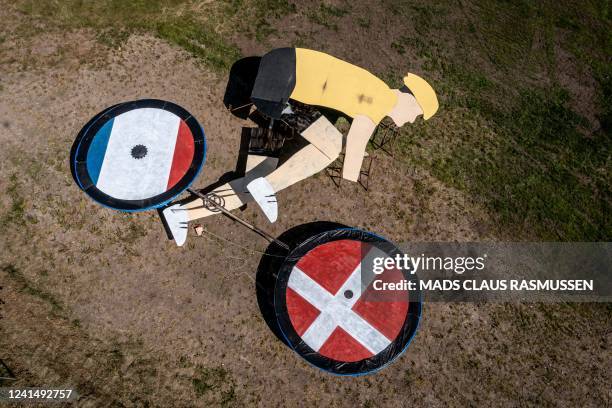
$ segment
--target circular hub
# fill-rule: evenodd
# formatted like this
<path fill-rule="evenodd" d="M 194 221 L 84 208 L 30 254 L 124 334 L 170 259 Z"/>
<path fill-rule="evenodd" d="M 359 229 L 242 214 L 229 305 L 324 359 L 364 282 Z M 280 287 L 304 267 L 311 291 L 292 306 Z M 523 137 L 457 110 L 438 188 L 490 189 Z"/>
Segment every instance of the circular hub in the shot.
<path fill-rule="evenodd" d="M 146 146 L 142 145 L 143 144 L 138 144 L 133 147 L 131 151 L 131 156 L 136 159 L 140 159 L 144 158 L 147 154 L 148 150 L 147 150 Z"/>

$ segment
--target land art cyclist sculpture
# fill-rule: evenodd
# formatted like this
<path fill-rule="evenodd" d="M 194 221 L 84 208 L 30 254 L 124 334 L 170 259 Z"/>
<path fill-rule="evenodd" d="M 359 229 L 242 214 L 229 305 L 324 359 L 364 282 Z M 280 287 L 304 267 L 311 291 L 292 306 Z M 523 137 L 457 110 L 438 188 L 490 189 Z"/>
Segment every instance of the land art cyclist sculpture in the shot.
<path fill-rule="evenodd" d="M 222 197 L 225 210 L 235 209 L 254 199 L 271 223 L 275 222 L 278 216 L 276 193 L 298 182 L 319 172 L 336 160 L 345 145 L 342 175 L 344 179 L 357 182 L 367 143 L 384 117 L 390 117 L 398 127 L 411 123 L 421 114 L 426 121 L 435 114 L 438 108 L 436 93 L 429 83 L 417 75 L 409 73 L 403 78 L 404 85 L 399 89 L 391 89 L 385 82 L 366 70 L 322 52 L 299 48 L 279 48 L 271 51 L 262 57 L 250 96 L 250 100 L 259 113 L 271 121 L 280 121 L 292 128 L 309 143 L 279 166 L 278 159 L 261 152 L 250 151 L 244 176 L 212 190 L 212 197 Z M 168 226 L 177 244 L 182 245 L 186 239 L 188 222 L 217 213 L 216 209 L 209 206 L 199 197 L 190 202 L 172 205 L 163 211 Z M 344 142 L 343 136 L 317 107 L 332 109 L 352 118 L 352 124 Z"/>
<path fill-rule="evenodd" d="M 177 245 L 184 245 L 190 221 L 220 212 L 256 232 L 271 243 L 264 256 L 279 262 L 276 268 L 264 268 L 271 285 L 263 285 L 261 311 L 272 309 L 266 321 L 279 338 L 310 363 L 331 373 L 342 375 L 359 375 L 377 371 L 401 355 L 416 332 L 421 313 L 421 297 L 418 291 L 375 292 L 372 285 L 374 278 L 390 283 L 417 278 L 408 270 L 390 269 L 378 274 L 372 268 L 372 259 L 402 253 L 398 247 L 376 234 L 344 226 L 320 231 L 290 241 L 282 237 L 276 238 L 230 212 L 254 200 L 272 223 L 278 218 L 276 193 L 324 169 L 339 157 L 344 146 L 342 178 L 352 181 L 358 181 L 367 143 L 384 117 L 389 117 L 399 127 L 422 115 L 426 121 L 437 112 L 438 102 L 433 88 L 419 76 L 409 73 L 403 78 L 404 84 L 400 89 L 391 89 L 380 79 L 363 69 L 321 52 L 298 48 L 280 48 L 272 51 L 260 58 L 245 83 L 248 110 L 258 114 L 260 127 L 249 129 L 248 152 L 242 176 L 220 186 L 196 190 L 189 188 L 204 165 L 207 145 L 204 129 L 192 114 L 176 104 L 162 100 L 146 99 L 122 103 L 106 108 L 88 122 L 79 133 L 71 151 L 71 171 L 78 186 L 95 201 L 109 208 L 130 212 L 161 208 L 165 222 Z M 329 113 L 338 112 L 353 120 L 345 139 L 328 117 Z M 301 147 L 280 163 L 287 130 L 300 140 Z M 172 203 L 186 189 L 194 198 Z"/>

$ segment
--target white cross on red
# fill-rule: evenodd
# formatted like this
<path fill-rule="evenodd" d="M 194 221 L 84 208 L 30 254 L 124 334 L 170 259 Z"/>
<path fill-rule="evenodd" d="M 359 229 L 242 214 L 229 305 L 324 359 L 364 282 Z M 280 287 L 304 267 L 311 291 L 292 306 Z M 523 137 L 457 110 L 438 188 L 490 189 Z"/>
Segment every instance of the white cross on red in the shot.
<path fill-rule="evenodd" d="M 304 257 L 311 257 L 304 262 L 300 261 L 293 269 L 289 278 L 287 298 L 290 317 L 296 330 L 306 344 L 319 353 L 340 361 L 356 361 L 378 354 L 392 342 L 402 326 L 405 319 L 408 307 L 407 302 L 388 301 L 367 301 L 363 294 L 373 288 L 370 284 L 373 279 L 395 280 L 402 277 L 398 271 L 374 275 L 365 270 L 362 277 L 362 265 L 372 265 L 363 261 L 376 252 L 383 256 L 382 252 L 373 246 L 362 260 L 361 242 L 344 240 L 323 244 L 310 252 Z"/>

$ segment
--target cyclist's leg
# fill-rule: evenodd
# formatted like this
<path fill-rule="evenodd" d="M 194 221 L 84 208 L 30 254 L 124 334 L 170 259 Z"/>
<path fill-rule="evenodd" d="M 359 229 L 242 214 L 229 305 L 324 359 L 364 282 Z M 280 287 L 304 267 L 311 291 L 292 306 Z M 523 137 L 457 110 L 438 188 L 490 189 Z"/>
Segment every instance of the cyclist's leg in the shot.
<path fill-rule="evenodd" d="M 300 134 L 311 143 L 300 150 L 270 174 L 265 177 L 273 187 L 275 191 L 279 191 L 285 188 L 317 173 L 324 169 L 338 157 L 342 149 L 342 135 L 326 117 L 322 116 Z"/>
<path fill-rule="evenodd" d="M 245 176 L 231 181 L 213 190 L 212 193 L 220 198 L 225 209 L 230 210 L 236 209 L 253 200 L 246 187 L 247 184 L 256 178 L 264 176 L 272 172 L 276 168 L 279 158 L 256 155 L 249 155 L 247 159 L 247 166 Z M 202 199 L 197 198 L 181 206 L 188 210 L 188 217 L 190 222 L 191 221 L 217 213 L 215 211 L 211 211 L 204 206 Z"/>
<path fill-rule="evenodd" d="M 278 162 L 278 158 L 258 155 L 249 155 L 247 159 L 246 171 L 245 176 L 229 182 L 211 191 L 220 198 L 220 202 L 226 210 L 235 210 L 253 199 L 246 187 L 249 182 L 253 180 L 266 175 L 273 171 L 276 167 Z M 177 245 L 182 246 L 186 240 L 187 234 L 187 226 L 188 222 L 215 214 L 219 212 L 206 206 L 201 198 L 196 198 L 184 204 L 175 204 L 163 210 L 163 215 L 167 225 Z"/>
<path fill-rule="evenodd" d="M 274 193 L 313 175 L 324 169 L 336 159 L 342 150 L 342 135 L 325 116 L 321 116 L 300 134 L 311 143 L 300 150 L 270 174 L 255 180 L 248 184 L 247 188 L 255 200 L 266 214 L 271 222 L 275 221 L 277 212 L 276 205 L 276 199 L 272 197 Z"/>

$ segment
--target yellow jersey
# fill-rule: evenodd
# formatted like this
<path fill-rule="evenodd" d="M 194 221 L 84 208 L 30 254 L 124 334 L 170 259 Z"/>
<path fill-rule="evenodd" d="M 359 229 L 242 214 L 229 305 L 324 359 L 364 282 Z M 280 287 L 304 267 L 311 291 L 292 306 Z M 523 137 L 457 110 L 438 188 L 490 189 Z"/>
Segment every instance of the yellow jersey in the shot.
<path fill-rule="evenodd" d="M 291 93 L 290 98 L 306 104 L 327 107 L 342 112 L 351 117 L 364 114 L 377 124 L 392 110 L 397 101 L 397 95 L 389 88 L 385 82 L 366 70 L 327 54 L 309 49 L 296 48 L 295 87 Z"/>

